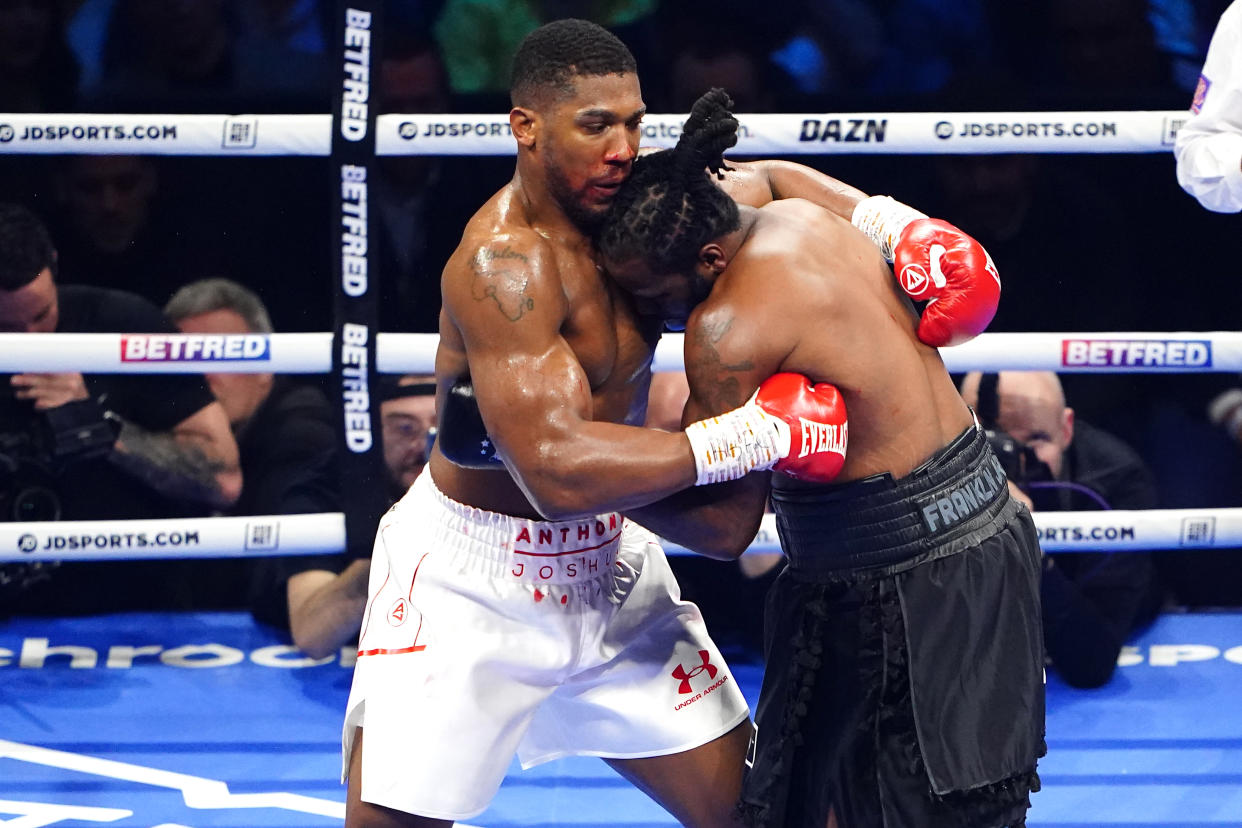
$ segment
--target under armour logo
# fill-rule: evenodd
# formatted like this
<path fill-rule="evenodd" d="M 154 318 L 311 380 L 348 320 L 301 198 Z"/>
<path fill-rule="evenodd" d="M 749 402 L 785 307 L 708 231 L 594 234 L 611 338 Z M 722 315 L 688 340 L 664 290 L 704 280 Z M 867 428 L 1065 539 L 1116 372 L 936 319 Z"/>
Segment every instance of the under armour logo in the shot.
<path fill-rule="evenodd" d="M 693 667 L 688 673 L 682 664 L 678 664 L 671 673 L 672 677 L 680 681 L 679 694 L 688 694 L 692 692 L 690 679 L 699 674 L 706 671 L 710 679 L 714 679 L 719 669 L 709 663 L 709 653 L 705 650 L 699 650 L 698 653 L 702 663 Z"/>

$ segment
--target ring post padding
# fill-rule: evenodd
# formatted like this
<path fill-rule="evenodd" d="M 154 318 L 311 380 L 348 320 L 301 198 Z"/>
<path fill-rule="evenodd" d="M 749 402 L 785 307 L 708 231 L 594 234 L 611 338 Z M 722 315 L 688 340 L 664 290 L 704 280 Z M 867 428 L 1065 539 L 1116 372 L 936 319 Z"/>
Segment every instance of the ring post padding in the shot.
<path fill-rule="evenodd" d="M 334 99 L 331 176 L 336 213 L 329 237 L 332 241 L 334 284 L 334 324 L 332 358 L 332 386 L 339 430 L 340 501 L 345 513 L 347 543 L 351 549 L 362 549 L 373 541 L 376 524 L 388 505 L 386 472 L 381 445 L 380 396 L 377 392 L 377 339 L 379 328 L 380 273 L 377 249 L 381 221 L 369 198 L 376 190 L 381 168 L 375 156 L 375 88 L 381 46 L 382 0 L 343 0 L 337 3 L 336 46 L 341 67 Z"/>

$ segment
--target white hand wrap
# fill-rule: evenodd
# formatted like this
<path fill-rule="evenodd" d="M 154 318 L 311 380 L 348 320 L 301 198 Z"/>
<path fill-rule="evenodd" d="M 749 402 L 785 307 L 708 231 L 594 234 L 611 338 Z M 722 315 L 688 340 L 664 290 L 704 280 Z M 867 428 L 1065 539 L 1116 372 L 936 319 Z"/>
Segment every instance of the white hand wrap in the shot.
<path fill-rule="evenodd" d="M 929 218 L 925 214 L 888 196 L 870 196 L 857 203 L 851 217 L 851 223 L 871 239 L 880 250 L 887 261 L 892 262 L 894 257 L 894 249 L 904 228 L 916 219 Z"/>
<path fill-rule="evenodd" d="M 753 396 L 745 405 L 721 415 L 693 423 L 684 430 L 691 444 L 697 471 L 696 486 L 738 479 L 753 470 L 766 470 L 788 455 L 791 443 L 790 427 L 782 420 L 769 414 L 755 404 Z"/>

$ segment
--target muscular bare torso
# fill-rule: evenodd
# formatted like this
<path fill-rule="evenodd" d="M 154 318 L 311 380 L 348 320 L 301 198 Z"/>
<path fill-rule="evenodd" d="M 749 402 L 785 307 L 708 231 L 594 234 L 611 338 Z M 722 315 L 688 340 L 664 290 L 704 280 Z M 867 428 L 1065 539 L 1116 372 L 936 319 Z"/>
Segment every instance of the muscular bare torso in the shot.
<path fill-rule="evenodd" d="M 688 326 L 687 365 L 726 361 L 738 365 L 746 354 L 750 373 L 760 380 L 777 371 L 794 371 L 837 386 L 844 397 L 849 418 L 849 445 L 841 482 L 887 471 L 900 478 L 969 426 L 971 417 L 945 369 L 937 350 L 920 342 L 916 334 L 918 316 L 869 240 L 844 220 L 800 199 L 773 202 L 759 210 L 753 229 Z M 798 485 L 794 480 L 776 474 L 775 485 Z M 690 336 L 695 327 L 711 336 Z"/>
<path fill-rule="evenodd" d="M 499 388 L 489 406 L 480 400 L 485 419 L 503 454 L 503 441 L 520 442 L 543 424 L 503 422 L 505 393 L 527 401 L 533 396 L 547 397 L 550 408 L 576 393 L 586 409 L 583 416 L 598 421 L 641 425 L 645 412 L 651 362 L 660 330 L 636 316 L 632 304 L 598 268 L 588 237 L 578 232 L 545 229 L 530 220 L 513 183 L 492 197 L 469 222 L 460 244 L 447 265 L 442 278 L 443 306 L 436 369 L 441 412 L 447 389 L 459 378 L 473 376 L 478 394 L 481 379 L 489 376 L 487 393 Z M 534 518 L 540 515 L 516 479 L 505 470 L 467 469 L 453 464 L 435 450 L 429 464 L 436 486 L 452 499 L 487 510 Z M 532 321 L 547 328 L 547 343 L 537 340 L 532 349 L 525 334 Z M 556 351 L 553 357 L 524 351 L 545 349 Z M 506 339 L 513 337 L 514 353 L 506 349 Z"/>

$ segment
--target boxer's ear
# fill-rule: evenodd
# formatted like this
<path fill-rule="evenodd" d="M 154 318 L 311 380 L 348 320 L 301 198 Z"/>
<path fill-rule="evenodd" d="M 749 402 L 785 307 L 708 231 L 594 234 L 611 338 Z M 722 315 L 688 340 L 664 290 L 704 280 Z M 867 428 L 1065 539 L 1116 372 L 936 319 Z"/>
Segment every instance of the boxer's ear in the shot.
<path fill-rule="evenodd" d="M 523 107 L 514 107 L 509 114 L 510 127 L 513 135 L 519 145 L 532 150 L 535 146 L 539 120 L 534 110 Z"/>
<path fill-rule="evenodd" d="M 696 272 L 703 278 L 713 280 L 728 266 L 728 257 L 722 246 L 715 242 L 709 242 L 700 249 L 696 266 Z"/>

